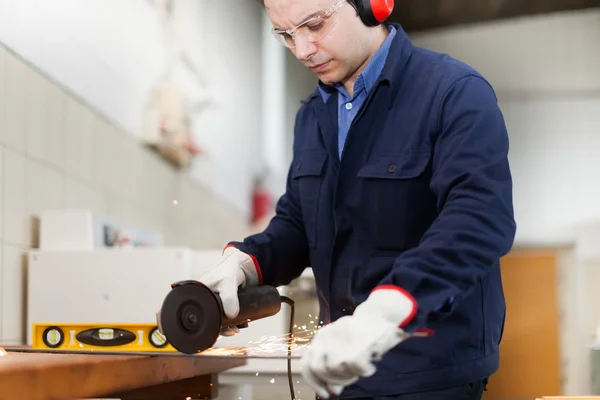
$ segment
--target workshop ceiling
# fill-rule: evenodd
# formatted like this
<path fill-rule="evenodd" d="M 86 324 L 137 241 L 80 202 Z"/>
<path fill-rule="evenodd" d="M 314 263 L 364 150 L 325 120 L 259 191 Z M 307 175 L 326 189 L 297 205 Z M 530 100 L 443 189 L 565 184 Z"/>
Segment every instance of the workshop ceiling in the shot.
<path fill-rule="evenodd" d="M 476 23 L 523 16 L 600 7 L 600 0 L 395 0 L 395 10 L 390 20 L 401 24 L 406 31 L 410 32 L 421 31 L 438 28 Z"/>

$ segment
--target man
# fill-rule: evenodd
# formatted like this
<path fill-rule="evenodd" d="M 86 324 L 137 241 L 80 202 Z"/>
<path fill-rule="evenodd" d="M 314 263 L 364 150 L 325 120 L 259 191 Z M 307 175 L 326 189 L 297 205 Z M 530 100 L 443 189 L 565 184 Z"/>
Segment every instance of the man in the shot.
<path fill-rule="evenodd" d="M 307 266 L 312 267 L 318 289 L 323 327 L 318 331 L 303 358 L 302 375 L 321 398 L 402 399 L 480 399 L 489 376 L 499 368 L 498 348 L 504 325 L 505 305 L 498 259 L 511 249 L 516 229 L 513 215 L 511 175 L 507 155 L 509 147 L 506 129 L 493 89 L 479 73 L 453 58 L 413 46 L 399 24 L 380 23 L 392 12 L 387 0 L 265 0 L 263 6 L 274 27 L 273 33 L 307 67 L 319 77 L 318 87 L 302 104 L 296 117 L 293 153 L 286 190 L 277 203 L 276 214 L 264 231 L 228 245 L 218 266 L 203 280 L 222 297 L 227 315 L 238 314 L 237 288 L 244 285 L 284 285 L 298 277 Z M 417 333 L 434 332 L 427 338 Z M 236 334 L 235 327 L 223 334 Z"/>

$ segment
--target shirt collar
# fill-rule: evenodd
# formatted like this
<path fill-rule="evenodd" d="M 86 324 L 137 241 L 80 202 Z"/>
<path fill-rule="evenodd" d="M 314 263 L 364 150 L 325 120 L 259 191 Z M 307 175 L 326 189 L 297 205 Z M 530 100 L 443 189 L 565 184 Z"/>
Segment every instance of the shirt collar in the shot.
<path fill-rule="evenodd" d="M 384 66 L 392 43 L 397 31 L 396 31 L 395 27 L 390 25 L 389 28 L 389 34 L 385 40 L 364 69 L 359 75 L 355 83 L 355 88 L 354 92 L 356 93 L 360 90 L 362 85 L 366 92 L 370 91 L 382 72 Z M 332 86 L 326 85 L 319 81 L 318 88 L 324 102 L 326 103 L 333 92 L 332 87 L 347 95 L 346 91 L 342 85 L 338 83 Z"/>

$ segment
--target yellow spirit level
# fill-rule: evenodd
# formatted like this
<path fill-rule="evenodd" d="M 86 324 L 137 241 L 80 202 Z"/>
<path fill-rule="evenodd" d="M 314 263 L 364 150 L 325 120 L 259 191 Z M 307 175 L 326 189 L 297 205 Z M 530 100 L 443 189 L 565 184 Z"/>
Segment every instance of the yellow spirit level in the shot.
<path fill-rule="evenodd" d="M 54 324 L 33 323 L 32 349 L 39 349 L 69 351 L 127 352 L 141 352 L 178 353 L 176 349 L 170 345 L 166 338 L 158 329 L 157 324 L 115 323 L 100 324 L 66 323 Z"/>

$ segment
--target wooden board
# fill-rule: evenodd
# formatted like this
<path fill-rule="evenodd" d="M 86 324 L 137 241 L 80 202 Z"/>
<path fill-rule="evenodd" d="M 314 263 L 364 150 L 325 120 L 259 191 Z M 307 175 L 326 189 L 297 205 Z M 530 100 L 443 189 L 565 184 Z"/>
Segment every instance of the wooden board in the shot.
<path fill-rule="evenodd" d="M 26 399 L 30 400 L 102 398 L 116 393 L 129 392 L 133 393 L 137 390 L 181 380 L 189 387 L 191 378 L 211 376 L 232 368 L 246 364 L 245 359 L 224 357 L 207 359 L 160 356 L 149 357 L 132 356 L 20 353 L 10 352 L 0 358 L 0 400 Z M 196 385 L 193 389 L 195 393 L 189 393 L 192 399 L 202 392 L 202 398 L 215 398 L 217 394 L 213 379 L 202 378 L 194 381 Z"/>
<path fill-rule="evenodd" d="M 503 283 L 507 306 L 507 318 L 501 346 L 500 369 L 490 380 L 484 399 L 536 399 L 543 395 L 562 395 L 561 384 L 558 283 L 557 284 L 557 253 L 552 250 L 533 250 L 515 250 L 501 260 Z"/>

